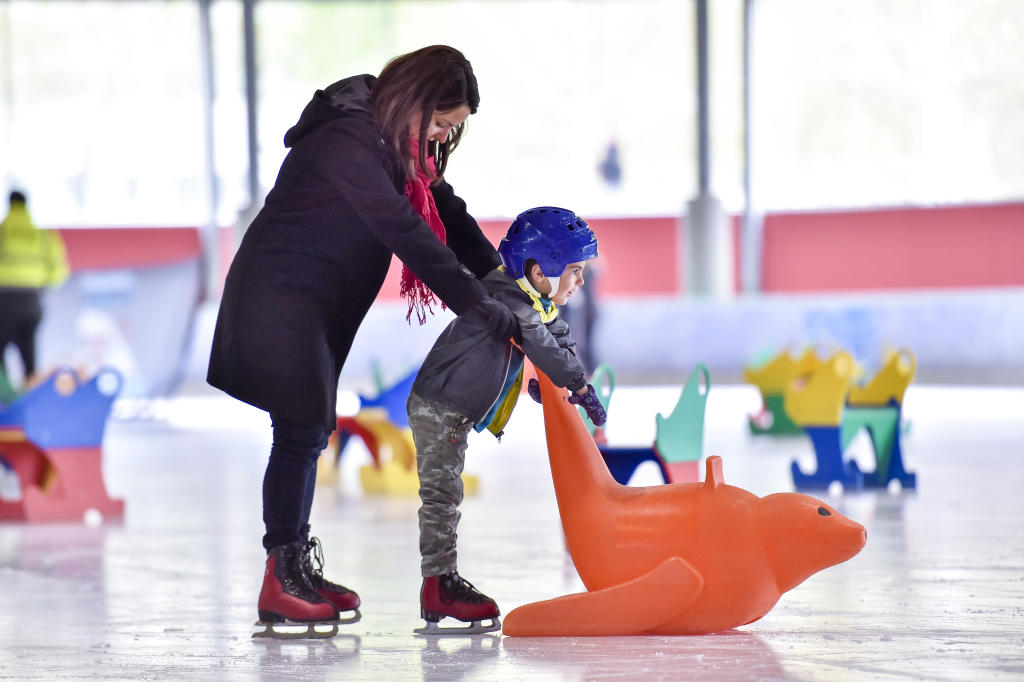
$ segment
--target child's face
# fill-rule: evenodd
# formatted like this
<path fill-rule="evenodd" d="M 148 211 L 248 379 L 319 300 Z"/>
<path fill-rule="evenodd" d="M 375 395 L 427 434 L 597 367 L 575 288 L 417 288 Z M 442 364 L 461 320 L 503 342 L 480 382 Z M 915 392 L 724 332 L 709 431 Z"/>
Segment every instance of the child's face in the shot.
<path fill-rule="evenodd" d="M 587 263 L 583 261 L 569 264 L 562 273 L 558 281 L 558 286 L 555 292 L 548 294 L 549 299 L 558 305 L 565 305 L 576 289 L 583 286 L 584 282 L 583 274 Z"/>

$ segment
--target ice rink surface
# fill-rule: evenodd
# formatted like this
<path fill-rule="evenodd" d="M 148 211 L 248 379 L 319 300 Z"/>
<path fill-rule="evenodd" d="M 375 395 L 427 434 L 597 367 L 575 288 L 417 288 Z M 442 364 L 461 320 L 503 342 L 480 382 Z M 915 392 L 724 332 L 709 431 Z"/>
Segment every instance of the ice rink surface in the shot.
<path fill-rule="evenodd" d="M 0 680 L 902 680 L 1024 680 L 1024 389 L 914 386 L 905 395 L 905 466 L 919 477 L 917 491 L 817 495 L 867 528 L 867 547 L 850 561 L 818 573 L 784 596 L 762 620 L 734 631 L 701 637 L 513 638 L 494 635 L 427 639 L 411 634 L 419 625 L 416 499 L 364 496 L 357 471 L 370 460 L 361 444 L 351 444 L 342 458 L 340 483 L 318 488 L 312 531 L 323 540 L 327 577 L 356 589 L 363 598 L 363 619 L 329 640 L 283 641 L 251 639 L 263 563 L 260 487 L 269 445 L 269 422 L 264 414 L 213 393 L 152 402 L 118 402 L 106 435 L 105 477 L 110 494 L 127 500 L 124 522 L 100 524 L 0 524 Z M 480 492 L 464 501 L 459 545 L 461 574 L 498 601 L 504 614 L 521 604 L 583 590 L 564 546 L 547 459 L 540 408 L 525 399 L 499 445 L 488 433 L 471 435 L 467 471 L 479 475 Z M 722 455 L 726 482 L 760 495 L 793 489 L 788 466 L 793 459 L 814 468 L 809 438 L 749 436 L 744 420 L 761 405 L 754 387 L 712 386 L 706 412 L 704 454 Z M 655 414 L 672 410 L 679 387 L 619 387 L 612 399 L 608 435 L 614 445 L 649 445 L 654 439 Z M 865 470 L 874 470 L 869 443 L 863 435 L 850 446 Z M 639 469 L 633 484 L 655 484 L 659 479 L 652 463 Z"/>

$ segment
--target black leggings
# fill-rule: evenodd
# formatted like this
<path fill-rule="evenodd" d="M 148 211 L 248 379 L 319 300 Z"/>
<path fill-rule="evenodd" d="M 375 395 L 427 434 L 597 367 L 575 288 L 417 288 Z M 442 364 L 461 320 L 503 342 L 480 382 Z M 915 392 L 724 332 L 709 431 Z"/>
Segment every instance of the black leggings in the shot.
<path fill-rule="evenodd" d="M 6 346 L 13 343 L 20 354 L 24 368 L 25 379 L 36 372 L 36 332 L 43 315 L 40 292 L 35 289 L 0 289 L 0 363 Z M 11 376 L 9 370 L 6 375 Z"/>
<path fill-rule="evenodd" d="M 309 520 L 315 487 L 318 458 L 327 444 L 331 431 L 323 425 L 301 425 L 271 416 L 273 431 L 273 443 L 263 482 L 263 518 L 266 530 L 262 545 L 268 550 L 276 546 L 308 538 L 309 530 Z"/>

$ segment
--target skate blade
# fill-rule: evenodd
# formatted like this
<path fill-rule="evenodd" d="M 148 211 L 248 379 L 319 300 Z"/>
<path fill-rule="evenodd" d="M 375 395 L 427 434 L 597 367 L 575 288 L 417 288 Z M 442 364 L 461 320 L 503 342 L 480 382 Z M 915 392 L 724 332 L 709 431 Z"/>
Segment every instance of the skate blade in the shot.
<path fill-rule="evenodd" d="M 355 623 L 361 621 L 361 612 L 357 609 L 352 610 L 353 615 L 343 618 L 339 617 L 338 624 L 342 625 Z M 345 614 L 350 612 L 346 611 Z"/>
<path fill-rule="evenodd" d="M 472 621 L 469 625 L 461 626 L 440 627 L 436 622 L 427 621 L 425 627 L 413 629 L 414 634 L 421 636 L 460 636 L 482 634 L 501 630 L 501 625 L 500 618 L 496 618 L 490 619 L 486 619 L 479 621 Z"/>
<path fill-rule="evenodd" d="M 253 633 L 252 638 L 289 639 L 313 639 L 330 638 L 337 635 L 341 621 L 327 621 L 303 623 L 285 620 L 277 623 L 262 621 L 258 621 L 254 624 L 265 629 Z"/>

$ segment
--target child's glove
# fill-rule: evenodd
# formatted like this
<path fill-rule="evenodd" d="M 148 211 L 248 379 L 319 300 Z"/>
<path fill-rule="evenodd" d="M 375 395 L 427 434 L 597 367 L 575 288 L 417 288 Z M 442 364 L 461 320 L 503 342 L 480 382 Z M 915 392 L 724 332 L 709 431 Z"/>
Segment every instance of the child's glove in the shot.
<path fill-rule="evenodd" d="M 539 404 L 541 403 L 541 396 L 538 379 L 531 377 L 527 385 L 527 392 L 532 399 Z"/>
<path fill-rule="evenodd" d="M 606 422 L 607 416 L 605 409 L 600 402 L 592 385 L 587 383 L 587 394 L 579 395 L 574 392 L 570 394 L 568 401 L 572 404 L 581 406 L 586 412 L 588 417 L 595 426 L 602 426 Z"/>

